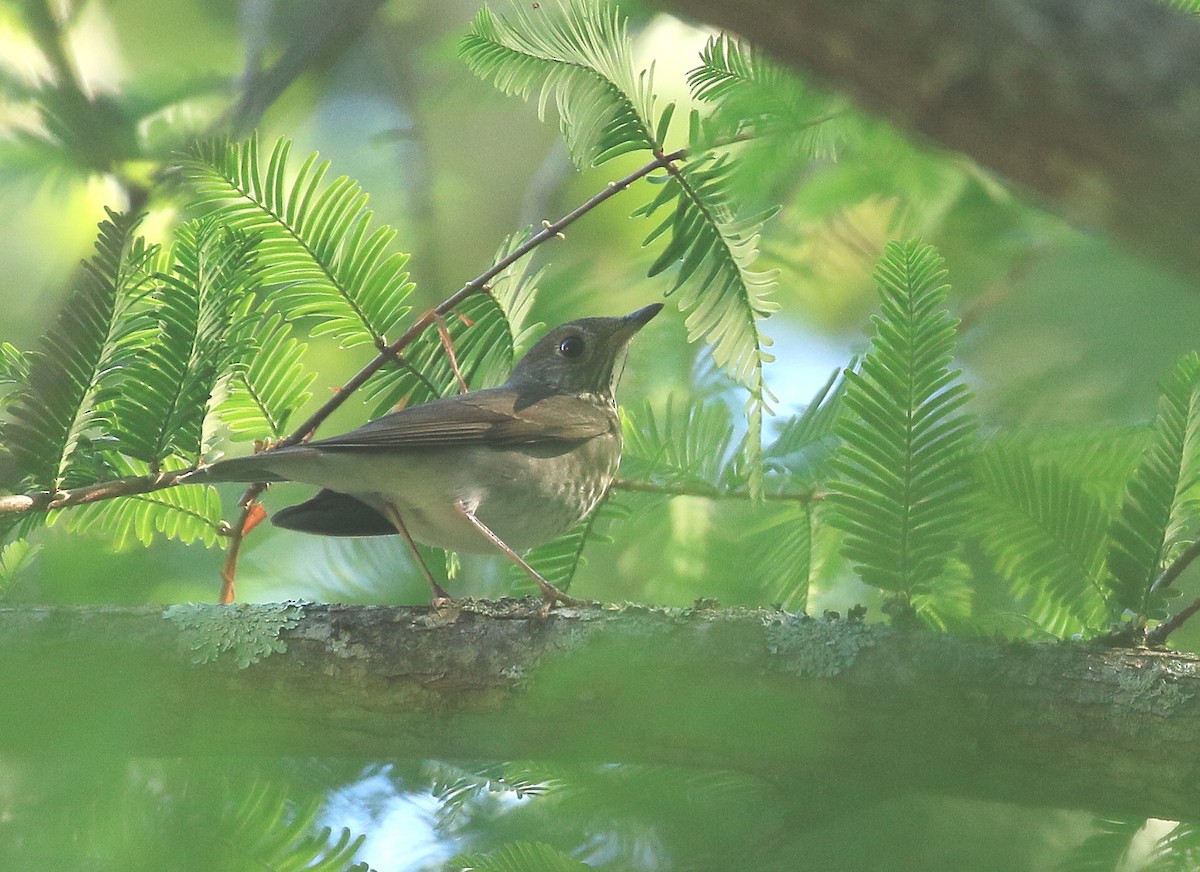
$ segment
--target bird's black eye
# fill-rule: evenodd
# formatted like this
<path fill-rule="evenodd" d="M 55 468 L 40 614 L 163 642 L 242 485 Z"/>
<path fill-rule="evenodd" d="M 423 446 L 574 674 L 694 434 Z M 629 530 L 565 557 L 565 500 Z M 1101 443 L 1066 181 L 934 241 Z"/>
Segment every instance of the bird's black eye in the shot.
<path fill-rule="evenodd" d="M 577 358 L 583 353 L 585 345 L 584 339 L 578 335 L 570 335 L 561 340 L 558 346 L 558 350 L 561 355 L 569 359 Z"/>

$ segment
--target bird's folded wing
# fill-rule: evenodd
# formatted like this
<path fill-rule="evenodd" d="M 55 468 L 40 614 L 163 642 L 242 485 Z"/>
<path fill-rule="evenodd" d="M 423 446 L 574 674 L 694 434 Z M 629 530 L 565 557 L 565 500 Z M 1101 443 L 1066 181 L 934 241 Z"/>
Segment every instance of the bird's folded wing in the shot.
<path fill-rule="evenodd" d="M 351 432 L 309 443 L 307 447 L 326 450 L 377 449 L 411 449 L 459 444 L 484 443 L 495 445 L 535 444 L 544 442 L 587 440 L 613 431 L 620 426 L 612 409 L 565 394 L 530 394 L 499 388 L 450 397 L 407 408 L 372 421 Z"/>

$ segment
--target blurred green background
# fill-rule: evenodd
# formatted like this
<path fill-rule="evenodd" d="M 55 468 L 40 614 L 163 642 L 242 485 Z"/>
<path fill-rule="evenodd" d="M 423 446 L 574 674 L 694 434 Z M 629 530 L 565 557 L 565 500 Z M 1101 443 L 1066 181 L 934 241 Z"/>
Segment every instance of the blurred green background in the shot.
<path fill-rule="evenodd" d="M 414 309 L 430 308 L 484 269 L 506 234 L 559 216 L 639 164 L 637 157 L 582 174 L 572 167 L 554 124 L 539 122 L 534 108 L 475 79 L 455 55 L 478 2 L 387 3 L 245 0 L 115 0 L 47 7 L 70 12 L 61 45 L 86 93 L 161 102 L 162 108 L 140 122 L 122 180 L 31 150 L 17 134 L 40 123 L 21 90 L 51 75 L 29 25 L 32 3 L 0 4 L 1 123 L 8 134 L 0 160 L 0 340 L 29 349 L 49 324 L 106 207 L 121 208 L 191 135 L 256 127 L 264 144 L 286 134 L 298 156 L 315 149 L 368 190 L 378 219 L 397 228 L 418 288 Z M 195 835 L 199 822 L 234 820 L 246 792 L 263 785 L 288 820 L 307 802 L 314 821 L 369 835 L 362 857 L 381 869 L 435 869 L 456 850 L 485 848 L 516 838 L 545 839 L 608 868 L 793 868 L 782 859 L 803 851 L 808 869 L 1050 869 L 1091 830 L 1088 817 L 931 797 L 812 798 L 772 780 L 619 767 L 531 771 L 529 780 L 560 785 L 546 798 L 479 788 L 479 769 L 425 761 L 290 761 L 243 765 L 85 759 L 54 766 L 0 760 L 0 854 L 5 868 L 36 868 L 20 859 L 90 856 L 88 868 L 226 868 Z M 742 180 L 747 204 L 783 205 L 762 239 L 763 264 L 779 271 L 778 312 L 765 326 L 778 358 L 766 374 L 781 414 L 800 409 L 834 370 L 864 348 L 876 297 L 870 272 L 886 241 L 920 235 L 940 249 L 950 271 L 953 307 L 964 323 L 959 355 L 985 425 L 1048 437 L 1143 422 L 1154 413 L 1155 385 L 1181 353 L 1195 347 L 1200 300 L 1196 287 L 1066 225 L 963 157 L 941 152 L 864 118 L 837 156 L 795 166 L 748 166 Z M 592 542 L 571 591 L 585 598 L 681 605 L 709 596 L 731 605 L 779 602 L 784 593 L 743 570 L 755 543 L 755 506 L 684 497 L 669 500 L 630 495 L 621 498 L 639 522 L 611 526 L 611 543 Z M 222 554 L 172 542 L 117 553 L 58 524 L 37 536 L 43 551 L 7 597 L 11 602 L 128 604 L 215 600 Z M 315 599 L 355 603 L 424 603 L 428 592 L 394 541 L 314 539 L 263 527 L 247 541 L 238 581 L 241 600 Z M 669 283 L 644 277 L 654 256 L 640 246 L 648 227 L 627 217 L 653 193 L 644 186 L 621 195 L 536 254 L 546 269 L 534 316 L 547 325 L 586 315 L 625 313 L 663 296 Z M 658 407 L 712 378 L 704 349 L 688 345 L 678 312 L 669 308 L 635 342 L 620 390 L 623 405 Z M 638 63 L 655 63 L 659 95 L 687 101 L 683 77 L 710 33 L 636 4 L 621 5 L 632 21 Z M 807 603 L 811 612 L 877 601 L 826 553 L 830 565 Z M 314 405 L 368 359 L 315 339 L 311 363 L 320 373 Z M 479 597 L 510 593 L 513 581 L 500 561 L 467 560 L 452 592 Z M 258 110 L 237 100 L 262 88 L 262 69 L 277 71 L 284 90 Z M 172 199 L 154 194 L 146 227 L 151 236 L 173 219 Z M 366 410 L 353 402 L 325 426 L 330 434 L 364 420 Z M 472 786 L 453 815 L 440 788 L 457 777 Z M 284 487 L 267 494 L 268 509 L 307 495 Z M 715 389 L 740 410 L 738 392 L 717 380 Z M 1185 631 L 1175 641 L 1193 649 L 1200 638 Z"/>

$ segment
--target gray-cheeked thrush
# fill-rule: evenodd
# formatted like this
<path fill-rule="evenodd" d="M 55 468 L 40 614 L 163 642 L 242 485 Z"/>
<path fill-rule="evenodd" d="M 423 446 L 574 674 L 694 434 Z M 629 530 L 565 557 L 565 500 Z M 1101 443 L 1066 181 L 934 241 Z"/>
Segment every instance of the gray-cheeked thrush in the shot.
<path fill-rule="evenodd" d="M 412 541 L 460 552 L 502 551 L 538 582 L 547 607 L 556 602 L 574 602 L 529 566 L 518 554 L 557 537 L 591 512 L 617 473 L 622 442 L 614 395 L 628 341 L 663 307 L 655 303 L 622 318 L 587 318 L 569 322 L 550 331 L 525 354 L 503 386 L 443 398 L 388 414 L 342 435 L 216 463 L 199 471 L 189 480 L 216 482 L 303 482 L 324 488 L 314 498 L 275 513 L 272 523 L 287 529 L 332 536 L 402 535 L 433 588 L 435 605 L 449 599 L 421 559 Z"/>

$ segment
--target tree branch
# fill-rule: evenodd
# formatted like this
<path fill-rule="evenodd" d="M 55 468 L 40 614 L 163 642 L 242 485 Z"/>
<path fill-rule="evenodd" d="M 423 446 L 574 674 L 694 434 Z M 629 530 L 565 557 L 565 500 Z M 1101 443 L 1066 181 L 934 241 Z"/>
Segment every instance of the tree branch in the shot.
<path fill-rule="evenodd" d="M 1194 161 L 1194 144 L 1200 140 L 1200 24 L 1152 0 L 922 0 L 660 0 L 664 8 L 726 28 L 764 47 L 783 63 L 809 71 L 900 126 L 964 153 L 1049 201 L 1054 210 L 1083 226 L 1105 230 L 1128 247 L 1200 277 L 1200 248 L 1184 229 L 1200 226 L 1200 162 Z"/>
<path fill-rule="evenodd" d="M 320 605 L 144 608 L 0 608 L 1 753 L 53 755 L 86 747 L 116 753 L 176 756 L 207 753 L 622 761 L 740 770 L 784 778 L 814 791 L 857 789 L 869 796 L 921 790 L 1175 820 L 1195 814 L 1200 788 L 1192 760 L 1200 735 L 1200 658 L 1163 652 L 968 639 L 761 610 L 567 609 L 539 618 L 535 600 L 461 604 L 444 610 Z M 287 649 L 240 669 L 235 660 L 254 646 L 253 626 L 284 629 L 256 637 L 259 645 L 282 642 Z M 218 642 L 242 633 L 242 647 L 200 664 Z"/>

